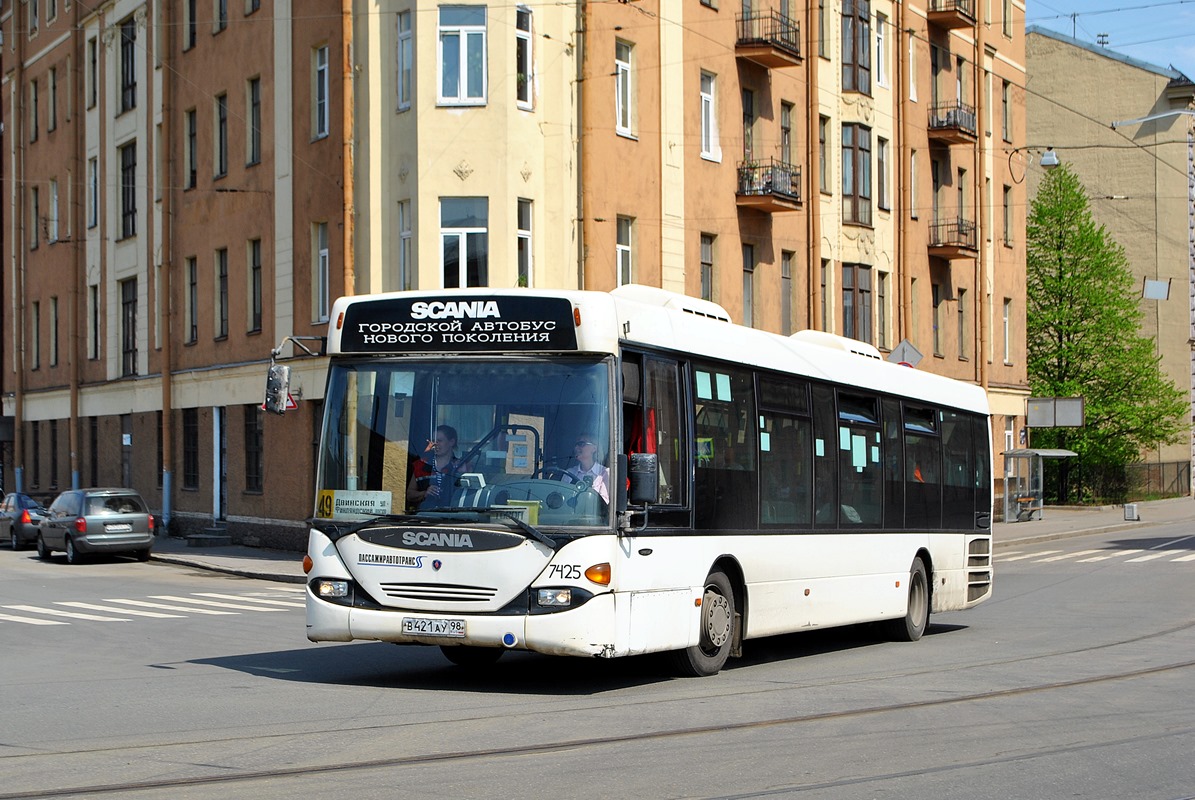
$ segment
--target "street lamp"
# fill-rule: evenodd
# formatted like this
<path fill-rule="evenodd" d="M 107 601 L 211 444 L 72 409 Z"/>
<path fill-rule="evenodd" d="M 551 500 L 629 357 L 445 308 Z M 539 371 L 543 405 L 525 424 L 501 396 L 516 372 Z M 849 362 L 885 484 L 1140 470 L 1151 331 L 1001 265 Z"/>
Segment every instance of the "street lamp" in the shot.
<path fill-rule="evenodd" d="M 1057 155 L 1052 146 L 1048 146 L 1042 153 L 1040 146 L 1028 146 L 1027 145 L 1012 149 L 1009 153 L 1009 174 L 1013 177 L 1014 183 L 1019 184 L 1023 182 L 1025 178 L 1024 171 L 1018 180 L 1013 173 L 1012 163 L 1014 155 L 1023 151 L 1030 152 L 1041 152 L 1038 163 L 1043 169 L 1050 170 L 1060 165 L 1060 162 Z"/>
<path fill-rule="evenodd" d="M 1111 129 L 1115 130 L 1120 127 L 1134 125 L 1175 116 L 1195 116 L 1195 110 L 1187 109 L 1180 109 L 1155 114 L 1136 119 L 1120 121 L 1114 121 L 1110 123 Z"/>

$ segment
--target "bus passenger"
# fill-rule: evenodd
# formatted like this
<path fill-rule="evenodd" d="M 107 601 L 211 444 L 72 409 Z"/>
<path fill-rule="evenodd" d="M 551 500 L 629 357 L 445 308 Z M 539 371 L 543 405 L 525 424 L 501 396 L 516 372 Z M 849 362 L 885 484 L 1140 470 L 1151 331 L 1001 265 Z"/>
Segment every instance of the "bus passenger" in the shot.
<path fill-rule="evenodd" d="M 464 463 L 456 456 L 457 432 L 451 425 L 441 425 L 436 428 L 435 440 L 429 443 L 424 455 L 414 464 L 413 473 L 407 489 L 407 498 L 410 503 L 417 503 L 420 510 L 434 509 L 450 502 L 451 491 L 459 474 L 464 471 Z"/>
<path fill-rule="evenodd" d="M 583 432 L 577 439 L 574 446 L 574 456 L 576 463 L 563 472 L 561 480 L 570 483 L 587 483 L 605 502 L 609 504 L 609 470 L 597 460 L 597 445 L 594 435 Z"/>

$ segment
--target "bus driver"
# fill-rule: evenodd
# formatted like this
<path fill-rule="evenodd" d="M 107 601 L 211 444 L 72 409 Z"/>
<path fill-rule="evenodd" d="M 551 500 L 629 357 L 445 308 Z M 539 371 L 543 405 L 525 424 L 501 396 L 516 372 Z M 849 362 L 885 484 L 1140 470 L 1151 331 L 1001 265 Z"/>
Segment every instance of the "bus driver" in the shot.
<path fill-rule="evenodd" d="M 597 445 L 594 435 L 583 432 L 577 439 L 574 446 L 574 456 L 576 463 L 563 472 L 561 480 L 570 483 L 584 483 L 589 485 L 605 502 L 609 504 L 609 469 L 601 464 L 597 459 Z"/>

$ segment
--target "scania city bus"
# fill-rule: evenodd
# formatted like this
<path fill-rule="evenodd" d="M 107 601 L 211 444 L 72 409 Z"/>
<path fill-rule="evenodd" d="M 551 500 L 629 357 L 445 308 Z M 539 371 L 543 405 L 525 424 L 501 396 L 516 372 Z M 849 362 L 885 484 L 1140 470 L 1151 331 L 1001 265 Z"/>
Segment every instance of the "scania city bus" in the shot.
<path fill-rule="evenodd" d="M 307 636 L 313 641 L 371 640 L 438 647 L 456 664 L 484 665 L 512 648 L 561 655 L 613 657 L 667 650 L 682 674 L 713 675 L 750 638 L 873 621 L 897 639 L 914 641 L 925 631 L 930 613 L 969 608 L 991 596 L 992 450 L 986 396 L 982 388 L 886 362 L 872 346 L 815 331 L 782 336 L 734 324 L 719 305 L 649 287 L 630 285 L 602 292 L 479 289 L 392 293 L 341 298 L 334 304 L 326 344 L 329 365 L 307 565 Z M 273 401 L 286 383 L 279 365 L 271 368 Z"/>

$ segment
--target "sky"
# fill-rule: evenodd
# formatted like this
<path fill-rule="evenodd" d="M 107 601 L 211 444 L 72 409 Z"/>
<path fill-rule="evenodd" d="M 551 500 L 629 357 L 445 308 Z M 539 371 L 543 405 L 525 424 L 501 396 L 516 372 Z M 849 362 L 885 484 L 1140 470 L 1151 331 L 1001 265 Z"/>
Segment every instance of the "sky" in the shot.
<path fill-rule="evenodd" d="M 1195 81 L 1195 0 L 1026 0 L 1026 25 L 1051 29 L 1088 43 L 1099 44 L 1101 34 L 1107 34 L 1107 47 L 1116 53 L 1163 67 L 1172 66 Z"/>

